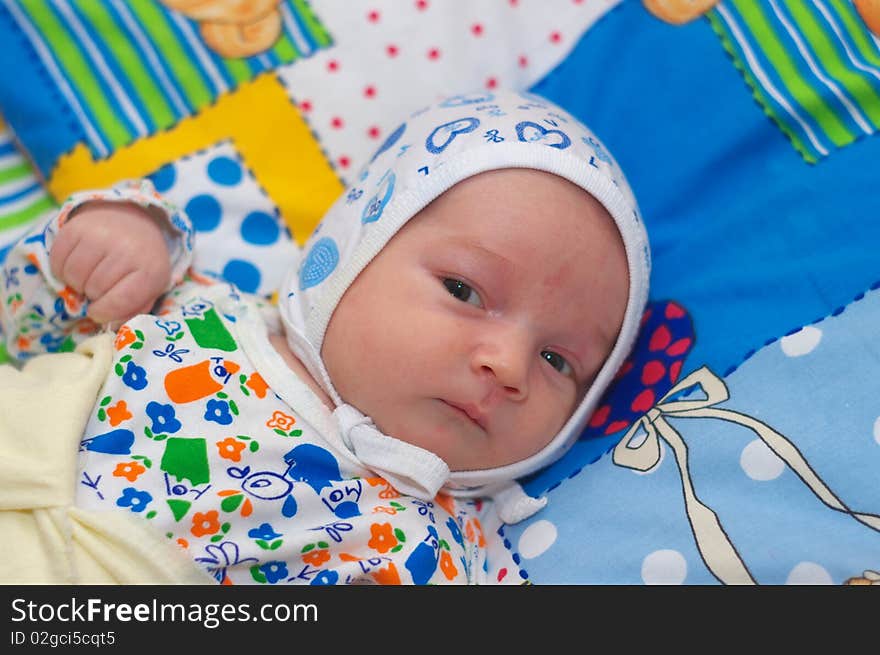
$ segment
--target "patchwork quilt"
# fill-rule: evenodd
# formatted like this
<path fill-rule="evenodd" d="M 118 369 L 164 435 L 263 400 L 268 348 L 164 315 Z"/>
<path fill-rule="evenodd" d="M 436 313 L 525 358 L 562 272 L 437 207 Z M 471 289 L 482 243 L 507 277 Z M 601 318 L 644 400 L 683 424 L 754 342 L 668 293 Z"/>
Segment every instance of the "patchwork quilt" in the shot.
<path fill-rule="evenodd" d="M 654 247 L 652 291 L 638 344 L 575 447 L 561 461 L 523 481 L 528 492 L 550 499 L 544 510 L 518 525 L 486 525 L 495 581 L 504 584 L 876 584 L 880 578 L 880 342 L 877 327 L 880 316 L 880 202 L 876 186 L 880 157 L 880 8 L 863 0 L 551 0 L 454 3 L 437 0 L 278 0 L 250 3 L 167 0 L 1 0 L 0 22 L 0 258 L 19 235 L 72 192 L 144 176 L 189 213 L 200 235 L 198 266 L 271 299 L 284 269 L 324 212 L 405 115 L 441 95 L 506 87 L 534 91 L 566 107 L 600 135 L 629 176 Z"/>

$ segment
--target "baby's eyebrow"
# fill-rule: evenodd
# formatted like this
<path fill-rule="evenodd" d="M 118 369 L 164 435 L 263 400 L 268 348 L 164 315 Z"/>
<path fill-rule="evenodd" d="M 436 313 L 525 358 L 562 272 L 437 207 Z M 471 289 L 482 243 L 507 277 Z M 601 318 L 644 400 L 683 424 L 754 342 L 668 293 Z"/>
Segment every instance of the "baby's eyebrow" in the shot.
<path fill-rule="evenodd" d="M 511 272 L 515 267 L 514 262 L 480 243 L 472 239 L 460 237 L 451 237 L 445 240 L 449 246 L 461 248 L 473 252 L 477 257 L 491 259 L 491 264 L 496 267 L 507 273 Z"/>

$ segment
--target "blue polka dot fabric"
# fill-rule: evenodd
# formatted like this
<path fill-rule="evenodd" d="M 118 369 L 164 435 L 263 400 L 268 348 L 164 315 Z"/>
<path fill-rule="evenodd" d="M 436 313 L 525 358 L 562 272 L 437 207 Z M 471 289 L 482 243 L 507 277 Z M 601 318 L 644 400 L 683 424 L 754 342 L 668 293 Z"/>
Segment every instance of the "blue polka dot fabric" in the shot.
<path fill-rule="evenodd" d="M 196 231 L 197 244 L 194 255 L 194 267 L 234 283 L 243 291 L 268 297 L 276 292 L 285 271 L 299 257 L 299 250 L 277 209 L 246 168 L 232 145 L 220 144 L 209 149 L 165 165 L 149 176 L 157 190 L 186 211 Z"/>

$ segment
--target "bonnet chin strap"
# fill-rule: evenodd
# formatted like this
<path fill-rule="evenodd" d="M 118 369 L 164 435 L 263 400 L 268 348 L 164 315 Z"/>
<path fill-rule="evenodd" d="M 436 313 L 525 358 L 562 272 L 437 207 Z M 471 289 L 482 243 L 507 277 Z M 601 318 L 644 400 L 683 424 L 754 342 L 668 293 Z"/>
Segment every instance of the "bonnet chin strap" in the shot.
<path fill-rule="evenodd" d="M 343 404 L 334 409 L 333 416 L 338 426 L 342 442 L 361 463 L 383 477 L 399 492 L 427 501 L 432 501 L 449 479 L 450 473 L 448 466 L 443 460 L 427 450 L 384 434 L 378 430 L 371 420 L 351 405 Z M 495 504 L 495 509 L 503 522 L 511 524 L 517 523 L 531 516 L 544 507 L 547 502 L 546 497 L 536 498 L 529 496 L 517 482 L 513 481 L 493 491 L 487 490 L 485 495 L 491 497 Z"/>
<path fill-rule="evenodd" d="M 495 503 L 495 509 L 499 517 L 504 523 L 511 524 L 519 523 L 535 514 L 547 504 L 546 496 L 536 498 L 528 495 L 519 483 L 513 481 L 490 496 Z"/>
<path fill-rule="evenodd" d="M 351 405 L 343 404 L 334 409 L 333 416 L 338 425 L 343 443 L 362 464 L 373 470 L 388 481 L 399 492 L 430 502 L 448 479 L 450 472 L 446 463 L 434 454 L 422 448 L 385 435 L 376 428 L 372 421 Z"/>

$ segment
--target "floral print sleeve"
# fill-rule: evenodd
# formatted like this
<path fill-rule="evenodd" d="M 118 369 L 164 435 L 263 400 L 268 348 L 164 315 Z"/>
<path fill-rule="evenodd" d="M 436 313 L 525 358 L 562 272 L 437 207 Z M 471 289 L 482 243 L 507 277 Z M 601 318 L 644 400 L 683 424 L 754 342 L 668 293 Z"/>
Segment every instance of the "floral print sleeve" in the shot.
<path fill-rule="evenodd" d="M 49 255 L 56 235 L 76 208 L 92 200 L 134 202 L 146 208 L 161 221 L 172 263 L 171 289 L 180 282 L 192 259 L 193 233 L 191 223 L 184 213 L 161 198 L 149 180 L 125 182 L 109 190 L 83 192 L 72 195 L 61 207 L 56 215 L 45 224 L 35 226 L 12 248 L 3 264 L 4 294 L 0 312 L 6 349 L 13 359 L 20 362 L 41 353 L 73 350 L 77 344 L 96 332 L 100 328 L 86 316 L 88 302 L 83 296 L 56 278 L 50 270 Z"/>
<path fill-rule="evenodd" d="M 473 502 L 441 495 L 428 502 L 399 493 L 388 482 L 334 450 L 333 425 L 311 406 L 314 395 L 270 386 L 266 352 L 271 349 L 263 327 L 257 331 L 249 319 L 257 308 L 231 285 L 204 283 L 198 276 L 169 293 L 159 315 L 137 315 L 118 331 L 113 363 L 81 439 L 76 505 L 84 509 L 131 512 L 189 554 L 195 564 L 221 584 L 283 585 L 288 584 L 464 584 L 484 579 L 486 542 Z"/>

